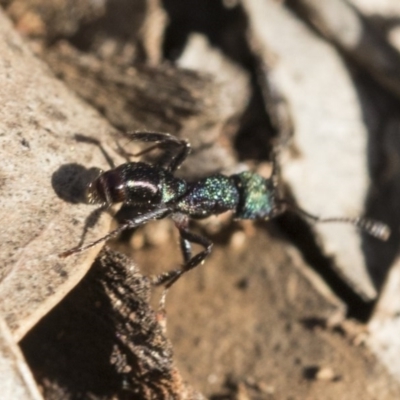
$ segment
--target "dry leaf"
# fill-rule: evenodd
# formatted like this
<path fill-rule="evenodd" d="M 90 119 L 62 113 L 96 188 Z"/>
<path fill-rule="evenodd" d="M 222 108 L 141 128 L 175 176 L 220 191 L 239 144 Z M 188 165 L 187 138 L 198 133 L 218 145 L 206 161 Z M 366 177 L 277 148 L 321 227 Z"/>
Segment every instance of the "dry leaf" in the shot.
<path fill-rule="evenodd" d="M 113 130 L 98 114 L 76 98 L 64 85 L 53 77 L 46 66 L 35 57 L 14 31 L 11 24 L 4 15 L 0 12 L 0 51 L 2 58 L 0 69 L 2 107 L 0 111 L 0 150 L 4 161 L 0 167 L 2 198 L 0 210 L 0 217 L 3 222 L 0 237 L 1 280 L 0 285 L 0 312 L 10 328 L 16 340 L 21 339 L 30 328 L 58 302 L 80 280 L 92 263 L 98 248 L 67 259 L 59 259 L 59 253 L 78 244 L 84 231 L 85 221 L 94 208 L 80 203 L 85 182 L 94 174 L 90 167 L 108 167 L 100 150 L 96 146 L 78 143 L 73 137 L 78 133 L 101 139 L 107 137 Z M 109 218 L 103 214 L 99 226 L 90 227 L 85 239 L 90 240 L 105 233 L 108 228 Z"/>

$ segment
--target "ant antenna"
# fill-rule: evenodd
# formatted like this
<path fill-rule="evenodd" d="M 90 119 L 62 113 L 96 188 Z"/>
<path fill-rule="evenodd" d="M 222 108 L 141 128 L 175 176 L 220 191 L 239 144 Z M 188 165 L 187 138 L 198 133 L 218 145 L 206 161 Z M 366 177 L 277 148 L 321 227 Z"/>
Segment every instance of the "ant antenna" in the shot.
<path fill-rule="evenodd" d="M 364 217 L 357 217 L 353 218 L 349 217 L 332 217 L 324 218 L 311 214 L 294 204 L 285 199 L 281 199 L 277 198 L 275 208 L 273 212 L 274 216 L 279 215 L 288 210 L 295 212 L 317 223 L 344 223 L 351 224 L 370 235 L 382 241 L 388 240 L 391 234 L 391 231 L 388 225 L 382 222 L 372 219 Z M 279 173 L 279 167 L 277 161 L 277 152 L 274 148 L 271 153 L 272 171 L 270 178 L 274 189 L 278 191 L 279 183 L 278 177 Z"/>
<path fill-rule="evenodd" d="M 351 224 L 355 226 L 359 229 L 376 238 L 382 241 L 387 241 L 391 234 L 391 231 L 388 225 L 382 222 L 372 219 L 364 217 L 357 217 L 353 218 L 343 217 L 336 217 L 322 218 L 314 215 L 289 202 L 283 199 L 278 201 L 282 207 L 279 212 L 282 212 L 288 210 L 293 211 L 317 223 L 346 223 Z"/>

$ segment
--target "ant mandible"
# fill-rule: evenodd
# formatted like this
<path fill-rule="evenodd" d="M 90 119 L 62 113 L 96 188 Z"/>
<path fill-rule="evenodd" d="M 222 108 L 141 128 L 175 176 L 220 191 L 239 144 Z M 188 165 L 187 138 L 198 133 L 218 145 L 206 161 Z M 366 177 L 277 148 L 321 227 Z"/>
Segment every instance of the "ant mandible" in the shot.
<path fill-rule="evenodd" d="M 117 235 L 126 229 L 137 227 L 151 220 L 171 217 L 180 233 L 180 241 L 184 262 L 182 268 L 167 272 L 155 278 L 154 285 L 164 285 L 167 291 L 183 274 L 201 264 L 210 253 L 213 245 L 209 239 L 189 231 L 189 222 L 190 218 L 199 219 L 232 211 L 235 219 L 269 220 L 289 210 L 297 212 L 316 222 L 337 222 L 350 223 L 381 240 L 387 240 L 390 234 L 390 227 L 380 222 L 366 218 L 319 218 L 289 203 L 278 195 L 277 163 L 273 156 L 273 172 L 269 178 L 265 178 L 255 173 L 248 171 L 228 176 L 219 173 L 191 182 L 175 177 L 174 173 L 184 161 L 190 152 L 190 144 L 185 140 L 181 140 L 169 134 L 152 132 L 138 132 L 130 134 L 132 140 L 152 143 L 154 144 L 134 156 L 139 156 L 156 149 L 164 150 L 169 158 L 163 163 L 150 164 L 143 162 L 128 162 L 108 171 L 102 173 L 88 185 L 86 194 L 88 203 L 109 206 L 116 203 L 139 207 L 146 212 L 127 221 L 105 236 L 84 246 L 79 246 L 62 253 L 59 257 L 66 257 L 92 247 Z M 204 250 L 193 256 L 191 250 L 191 242 L 203 246 Z"/>

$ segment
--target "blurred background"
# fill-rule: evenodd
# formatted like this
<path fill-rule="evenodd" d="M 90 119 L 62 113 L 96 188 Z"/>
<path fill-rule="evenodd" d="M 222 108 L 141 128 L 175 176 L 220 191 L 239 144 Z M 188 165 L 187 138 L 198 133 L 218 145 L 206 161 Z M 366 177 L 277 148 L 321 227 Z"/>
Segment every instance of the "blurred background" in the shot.
<path fill-rule="evenodd" d="M 394 399 L 400 397 L 400 323 L 400 263 L 398 258 L 400 182 L 400 4 L 395 0 L 191 0 L 0 0 L 0 5 L 31 53 L 81 101 L 86 102 L 111 128 L 95 137 L 113 153 L 118 164 L 118 149 L 136 150 L 125 133 L 140 130 L 167 132 L 191 142 L 192 151 L 177 175 L 191 181 L 217 172 L 229 175 L 249 169 L 267 177 L 271 174 L 271 150 L 277 150 L 280 176 L 279 192 L 305 210 L 322 217 L 371 217 L 389 225 L 393 234 L 386 243 L 365 235 L 349 224 L 311 224 L 292 212 L 268 222 L 234 221 L 229 214 L 193 222 L 191 229 L 216 244 L 205 263 L 184 276 L 167 296 L 166 315 L 139 312 L 151 302 L 156 311 L 158 291 L 137 302 L 135 290 L 142 291 L 146 276 L 173 269 L 181 263 L 177 230 L 169 219 L 156 221 L 124 234 L 109 245 L 130 258 L 102 253 L 94 268 L 68 295 L 59 293 L 58 305 L 35 323 L 19 344 L 44 399 L 169 398 L 252 399 Z M 72 159 L 88 168 L 103 167 L 85 159 L 84 152 L 100 153 L 99 146 L 76 142 Z M 132 210 L 124 206 L 117 214 L 113 226 L 131 216 Z M 137 266 L 139 286 L 127 278 L 131 262 Z M 103 267 L 115 266 L 119 279 L 111 278 Z M 68 135 L 70 147 L 74 135 L 87 133 L 71 129 Z M 130 296 L 115 296 L 122 284 Z M 100 318 L 100 313 L 117 313 L 120 317 Z M 154 322 L 140 328 L 146 314 Z M 44 143 L 41 155 L 55 151 Z M 69 247 L 60 240 L 59 250 Z"/>

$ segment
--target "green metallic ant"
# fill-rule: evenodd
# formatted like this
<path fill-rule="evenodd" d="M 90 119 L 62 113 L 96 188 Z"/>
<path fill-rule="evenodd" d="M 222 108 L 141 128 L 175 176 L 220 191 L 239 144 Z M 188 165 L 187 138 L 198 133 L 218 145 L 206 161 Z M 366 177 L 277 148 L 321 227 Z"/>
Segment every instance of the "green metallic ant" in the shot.
<path fill-rule="evenodd" d="M 100 204 L 105 207 L 117 203 L 138 207 L 145 212 L 128 221 L 107 235 L 87 245 L 74 248 L 59 255 L 65 257 L 85 250 L 120 233 L 126 229 L 137 227 L 151 220 L 171 217 L 180 233 L 182 254 L 184 259 L 184 264 L 182 268 L 165 273 L 156 278 L 155 284 L 164 284 L 167 289 L 178 280 L 181 275 L 201 264 L 210 253 L 213 243 L 206 238 L 188 231 L 190 218 L 200 219 L 232 210 L 235 219 L 268 220 L 288 210 L 297 212 L 317 222 L 343 222 L 352 224 L 381 240 L 386 240 L 390 234 L 389 228 L 383 223 L 365 218 L 319 218 L 300 209 L 279 197 L 277 187 L 277 171 L 275 159 L 273 163 L 273 171 L 270 178 L 265 178 L 255 173 L 248 171 L 228 176 L 217 174 L 192 182 L 175 177 L 174 173 L 190 152 L 190 145 L 187 141 L 178 139 L 168 134 L 149 132 L 139 132 L 131 134 L 132 140 L 155 143 L 137 155 L 141 155 L 157 148 L 166 152 L 169 160 L 153 165 L 142 162 L 128 162 L 103 173 L 87 186 L 87 201 L 92 204 Z M 191 250 L 191 242 L 203 246 L 204 250 L 193 256 Z"/>

